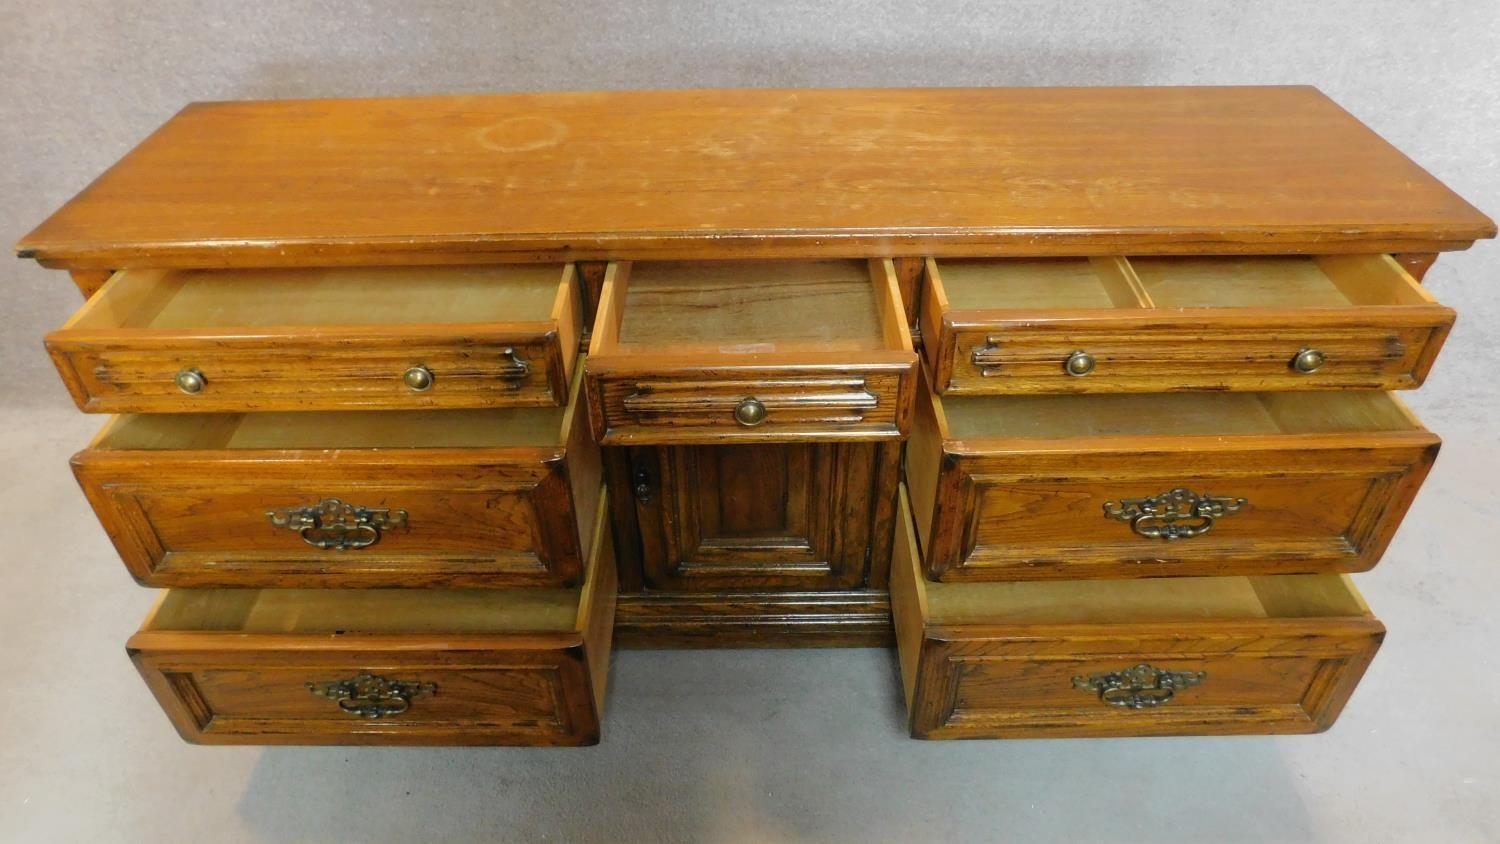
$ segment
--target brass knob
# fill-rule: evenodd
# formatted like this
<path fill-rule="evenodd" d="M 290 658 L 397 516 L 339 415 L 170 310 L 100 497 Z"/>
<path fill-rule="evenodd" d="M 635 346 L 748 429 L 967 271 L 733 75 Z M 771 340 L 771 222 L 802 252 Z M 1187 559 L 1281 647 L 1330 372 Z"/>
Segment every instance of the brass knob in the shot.
<path fill-rule="evenodd" d="M 1070 376 L 1081 377 L 1089 374 L 1095 369 L 1096 361 L 1093 356 L 1082 350 L 1078 350 L 1071 353 L 1065 362 L 1065 370 Z"/>
<path fill-rule="evenodd" d="M 740 424 L 748 427 L 759 425 L 766 419 L 766 409 L 763 403 L 752 397 L 748 397 L 739 402 L 734 411 L 735 418 Z"/>
<path fill-rule="evenodd" d="M 206 385 L 206 379 L 201 371 L 194 369 L 184 369 L 175 376 L 174 382 L 182 392 L 190 395 L 194 395 L 202 392 Z"/>
<path fill-rule="evenodd" d="M 408 388 L 415 392 L 421 392 L 429 390 L 434 382 L 434 377 L 431 371 L 423 366 L 414 366 L 405 371 L 403 381 Z"/>
<path fill-rule="evenodd" d="M 1291 362 L 1291 368 L 1300 373 L 1313 373 L 1326 363 L 1326 356 L 1322 351 L 1312 348 L 1303 348 L 1296 353 Z"/>

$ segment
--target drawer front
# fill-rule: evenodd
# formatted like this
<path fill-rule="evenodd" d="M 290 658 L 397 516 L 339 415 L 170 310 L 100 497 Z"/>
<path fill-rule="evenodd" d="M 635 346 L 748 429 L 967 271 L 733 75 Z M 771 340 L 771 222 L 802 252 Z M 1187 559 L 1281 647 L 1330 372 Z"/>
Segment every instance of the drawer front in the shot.
<path fill-rule="evenodd" d="M 1317 732 L 1331 725 L 1378 648 L 1384 629 L 1374 620 L 1278 621 L 1138 625 L 1126 630 L 1110 625 L 1086 625 L 1018 630 L 953 627 L 931 630 L 920 646 L 911 713 L 913 735 L 924 738 L 980 738 Z"/>
<path fill-rule="evenodd" d="M 75 474 L 130 571 L 141 583 L 152 586 L 357 587 L 389 586 L 482 588 L 571 584 L 580 578 L 599 478 L 597 463 L 545 450 L 396 449 L 342 452 L 168 453 L 86 451 L 74 459 Z"/>
<path fill-rule="evenodd" d="M 196 743 L 305 744 L 596 744 L 599 730 L 590 694 L 588 671 L 580 653 L 559 649 L 480 650 L 470 653 L 441 650 L 435 642 L 427 653 L 400 651 L 359 653 L 297 652 L 278 649 L 212 652 L 157 650 L 147 641 L 133 658 L 185 738 Z"/>
<path fill-rule="evenodd" d="M 927 261 L 921 321 L 935 390 L 955 394 L 1161 392 L 1182 390 L 1257 391 L 1409 389 L 1421 385 L 1454 320 L 1454 312 L 1438 303 L 1389 255 L 1341 255 L 1337 256 L 1190 256 L 1147 258 L 1078 258 Z"/>
<path fill-rule="evenodd" d="M 1412 324 L 1342 325 L 1301 315 L 1272 320 L 1188 320 L 1083 319 L 1029 320 L 960 327 L 945 325 L 935 352 L 940 392 L 959 395 L 1034 393 L 1152 392 L 1179 390 L 1240 390 L 1410 389 L 1421 385 L 1453 322 L 1450 313 Z M 1428 313 L 1392 315 L 1404 324 Z M 1298 370 L 1298 360 L 1304 368 L 1321 361 L 1310 373 Z"/>
<path fill-rule="evenodd" d="M 944 461 L 935 487 L 915 486 L 930 573 L 942 580 L 1006 580 L 1312 573 L 1367 570 L 1379 560 L 1425 477 L 1438 450 L 1437 438 L 1424 432 L 1359 444 L 1317 444 L 1317 436 L 1283 447 L 1208 443 L 1131 451 L 1095 449 L 956 455 Z"/>
<path fill-rule="evenodd" d="M 917 369 L 914 362 L 867 369 L 834 368 L 818 371 L 801 368 L 720 371 L 698 370 L 675 373 L 632 374 L 590 370 L 596 433 L 605 444 L 666 444 L 756 440 L 775 441 L 830 439 L 898 439 L 907 432 Z"/>
<path fill-rule="evenodd" d="M 564 351 L 557 332 L 541 330 L 527 334 L 440 333 L 414 329 L 408 333 L 321 335 L 315 332 L 267 337 L 177 338 L 167 342 L 144 337 L 82 340 L 54 335 L 47 343 L 53 359 L 80 408 L 89 412 L 212 412 L 254 410 L 299 410 L 465 408 L 554 405 L 565 402 L 574 354 Z"/>

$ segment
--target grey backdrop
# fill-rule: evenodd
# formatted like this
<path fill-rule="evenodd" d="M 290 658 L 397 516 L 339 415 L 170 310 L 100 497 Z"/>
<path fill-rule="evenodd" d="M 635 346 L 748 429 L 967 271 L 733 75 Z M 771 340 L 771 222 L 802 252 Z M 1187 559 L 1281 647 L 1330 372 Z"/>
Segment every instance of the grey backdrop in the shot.
<path fill-rule="evenodd" d="M 101 421 L 76 414 L 41 351 L 40 337 L 80 303 L 65 275 L 0 259 L 0 469 L 12 482 L 1 489 L 0 670 L 8 685 L 0 700 L 0 838 L 275 838 L 315 841 L 440 838 L 919 840 L 925 837 L 1187 841 L 1211 839 L 1485 840 L 1499 838 L 1499 625 L 1486 597 L 1496 589 L 1497 510 L 1489 486 L 1500 470 L 1495 444 L 1499 246 L 1484 243 L 1441 259 L 1427 281 L 1461 317 L 1430 382 L 1411 402 L 1448 444 L 1386 564 L 1358 581 L 1394 632 L 1340 724 L 1326 737 L 931 745 L 904 741 L 891 657 L 882 651 L 625 653 L 616 658 L 604 746 L 590 750 L 198 750 L 179 744 L 119 651 L 151 596 L 130 584 L 67 475 L 65 460 Z M 647 87 L 1314 83 L 1482 209 L 1500 214 L 1500 3 L 1448 2 L 878 2 L 367 3 L 87 2 L 0 0 L 0 239 L 8 246 L 189 100 Z"/>

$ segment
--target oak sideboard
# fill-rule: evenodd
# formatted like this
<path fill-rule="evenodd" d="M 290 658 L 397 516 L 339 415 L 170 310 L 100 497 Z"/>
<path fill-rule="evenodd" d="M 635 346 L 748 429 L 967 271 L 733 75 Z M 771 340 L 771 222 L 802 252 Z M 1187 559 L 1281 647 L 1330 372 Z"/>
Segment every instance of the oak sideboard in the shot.
<path fill-rule="evenodd" d="M 69 272 L 87 302 L 44 342 L 79 409 L 108 416 L 71 468 L 127 570 L 162 597 L 125 647 L 182 737 L 200 743 L 592 744 L 600 739 L 612 647 L 895 646 L 913 737 L 966 738 L 1313 732 L 1329 727 L 1351 696 L 1386 632 L 1349 577 L 1378 564 L 1438 453 L 1439 441 L 1396 395 L 1423 383 L 1455 318 L 1420 282 L 1437 255 L 1495 235 L 1494 223 L 1312 87 L 669 91 L 203 103 L 187 106 L 20 242 L 18 255 Z"/>

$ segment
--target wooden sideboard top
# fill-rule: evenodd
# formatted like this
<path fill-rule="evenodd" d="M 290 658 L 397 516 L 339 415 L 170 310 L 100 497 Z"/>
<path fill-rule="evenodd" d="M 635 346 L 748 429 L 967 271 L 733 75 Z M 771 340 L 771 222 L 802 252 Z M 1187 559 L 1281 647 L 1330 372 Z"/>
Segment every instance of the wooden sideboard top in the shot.
<path fill-rule="evenodd" d="M 19 243 L 19 255 L 70 268 L 429 262 L 438 255 L 456 260 L 590 258 L 1230 252 L 1430 251 L 1461 248 L 1496 233 L 1494 223 L 1318 91 L 1310 87 L 726 90 L 525 94 L 378 99 L 202 103 L 189 105 Z"/>

